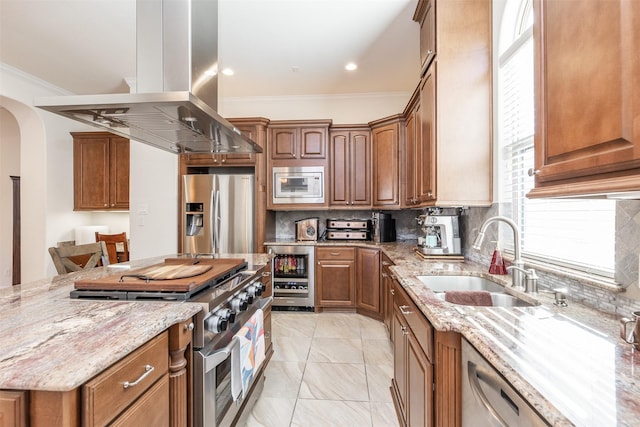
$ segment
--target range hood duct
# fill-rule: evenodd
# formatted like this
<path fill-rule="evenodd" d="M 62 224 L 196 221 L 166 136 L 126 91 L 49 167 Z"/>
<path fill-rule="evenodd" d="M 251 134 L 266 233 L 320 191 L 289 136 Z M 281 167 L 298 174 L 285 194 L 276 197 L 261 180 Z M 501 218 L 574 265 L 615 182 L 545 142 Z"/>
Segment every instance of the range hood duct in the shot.
<path fill-rule="evenodd" d="M 260 147 L 217 113 L 218 81 L 218 0 L 136 0 L 136 93 L 46 97 L 35 100 L 37 107 L 170 152 L 232 153 L 263 152 Z"/>

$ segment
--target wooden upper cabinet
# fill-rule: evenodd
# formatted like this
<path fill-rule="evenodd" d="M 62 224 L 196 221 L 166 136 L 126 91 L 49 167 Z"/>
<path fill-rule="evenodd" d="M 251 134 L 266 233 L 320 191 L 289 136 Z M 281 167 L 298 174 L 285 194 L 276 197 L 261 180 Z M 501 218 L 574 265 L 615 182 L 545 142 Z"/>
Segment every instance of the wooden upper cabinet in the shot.
<path fill-rule="evenodd" d="M 403 175 L 403 206 L 410 207 L 489 206 L 493 201 L 493 171 L 492 124 L 493 116 L 492 93 L 492 2 L 488 0 L 470 0 L 442 1 L 419 1 L 414 18 L 420 24 L 424 40 L 433 40 L 436 53 L 422 72 L 417 91 L 403 114 L 408 124 L 401 146 L 404 159 L 413 162 L 408 167 L 416 169 Z"/>
<path fill-rule="evenodd" d="M 331 121 L 307 121 L 301 122 L 295 121 L 279 122 L 271 122 L 269 133 L 269 154 L 271 160 L 305 160 L 326 159 L 327 155 L 327 149 L 328 129 Z"/>
<path fill-rule="evenodd" d="M 372 203 L 373 207 L 382 207 L 386 208 L 399 207 L 400 203 L 399 190 L 399 159 L 400 125 L 403 121 L 400 115 L 370 123 L 372 130 Z"/>
<path fill-rule="evenodd" d="M 436 10 L 436 0 L 419 0 L 413 19 L 420 23 L 420 45 L 421 75 L 424 73 L 436 55 L 436 30 L 435 32 L 436 22 L 435 16 Z"/>
<path fill-rule="evenodd" d="M 535 197 L 609 193 L 640 190 L 640 69 L 640 26 L 640 1 L 613 0 L 604 2 L 585 0 L 564 1 L 536 0 L 534 4 L 535 86 L 536 121 L 535 136 L 535 188 L 528 196 Z"/>
<path fill-rule="evenodd" d="M 330 206 L 351 207 L 371 207 L 371 152 L 370 129 L 367 127 L 359 129 L 340 128 L 340 130 L 331 129 L 329 138 L 330 174 Z"/>
<path fill-rule="evenodd" d="M 130 153 L 129 140 L 107 132 L 73 132 L 74 148 L 74 210 L 129 210 L 129 187 Z"/>

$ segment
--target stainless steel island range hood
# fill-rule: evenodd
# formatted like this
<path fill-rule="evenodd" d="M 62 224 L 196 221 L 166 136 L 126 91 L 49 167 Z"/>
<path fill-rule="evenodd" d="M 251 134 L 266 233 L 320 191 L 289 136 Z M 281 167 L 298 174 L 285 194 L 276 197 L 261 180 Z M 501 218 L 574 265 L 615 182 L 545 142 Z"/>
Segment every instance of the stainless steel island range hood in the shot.
<path fill-rule="evenodd" d="M 176 153 L 191 152 L 223 153 L 246 152 L 263 152 L 260 147 L 217 113 L 218 0 L 137 0 L 136 5 L 136 54 L 137 58 L 136 93 L 45 97 L 36 100 L 36 106 L 52 112 L 164 150 Z"/>

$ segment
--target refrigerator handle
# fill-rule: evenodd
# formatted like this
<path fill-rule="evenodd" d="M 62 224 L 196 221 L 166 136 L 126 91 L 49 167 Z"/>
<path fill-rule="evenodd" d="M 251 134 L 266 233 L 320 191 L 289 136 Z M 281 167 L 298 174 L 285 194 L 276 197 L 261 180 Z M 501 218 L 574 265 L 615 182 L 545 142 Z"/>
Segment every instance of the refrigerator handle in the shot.
<path fill-rule="evenodd" d="M 211 208 L 210 213 L 210 224 L 211 228 L 210 233 L 210 247 L 211 253 L 215 253 L 215 240 L 216 226 L 215 228 L 216 223 L 215 200 L 216 199 L 215 194 L 215 190 L 212 189 L 210 196 L 210 204 Z"/>
<path fill-rule="evenodd" d="M 221 221 L 220 214 L 220 191 L 215 189 L 215 196 L 214 201 L 215 205 L 214 212 L 214 229 L 213 233 L 214 253 L 218 252 L 220 249 L 220 225 Z"/>

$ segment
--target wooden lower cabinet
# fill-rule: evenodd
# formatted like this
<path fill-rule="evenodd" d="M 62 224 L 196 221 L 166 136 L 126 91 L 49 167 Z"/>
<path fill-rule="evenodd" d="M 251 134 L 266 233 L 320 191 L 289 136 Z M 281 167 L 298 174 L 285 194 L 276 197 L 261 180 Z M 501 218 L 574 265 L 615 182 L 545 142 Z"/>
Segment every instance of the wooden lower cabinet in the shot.
<path fill-rule="evenodd" d="M 393 264 L 389 258 L 383 252 L 381 256 L 380 279 L 382 296 L 383 314 L 383 321 L 390 339 L 393 342 L 393 333 L 391 322 L 392 324 L 394 298 L 393 279 L 394 277 L 389 268 Z"/>
<path fill-rule="evenodd" d="M 0 390 L 0 426 L 5 427 L 25 427 L 28 425 L 27 400 L 27 391 L 8 391 Z"/>
<path fill-rule="evenodd" d="M 392 382 L 392 397 L 401 425 L 414 427 L 421 426 L 461 426 L 461 339 L 459 333 L 435 331 L 429 321 L 422 314 L 398 282 L 392 279 L 393 301 L 393 309 L 391 319 L 391 333 L 394 357 L 394 376 Z"/>
<path fill-rule="evenodd" d="M 192 425 L 191 366 L 191 351 L 192 329 L 190 320 L 175 325 L 154 338 L 80 387 L 66 392 L 42 391 L 0 391 L 0 425 L 4 427 L 29 426 L 33 427 L 118 426 L 159 426 L 184 427 Z M 125 387 L 127 381 L 130 385 Z"/>
<path fill-rule="evenodd" d="M 320 309 L 329 308 L 355 308 L 356 298 L 356 280 L 355 255 L 356 249 L 351 247 L 325 247 L 327 248 L 316 248 L 316 290 L 315 301 L 316 307 Z"/>
<path fill-rule="evenodd" d="M 379 320 L 383 319 L 382 306 L 382 299 L 380 281 L 380 251 L 377 249 L 361 248 L 357 248 L 356 259 L 356 308 L 358 312 Z"/>

